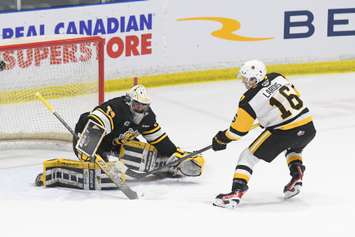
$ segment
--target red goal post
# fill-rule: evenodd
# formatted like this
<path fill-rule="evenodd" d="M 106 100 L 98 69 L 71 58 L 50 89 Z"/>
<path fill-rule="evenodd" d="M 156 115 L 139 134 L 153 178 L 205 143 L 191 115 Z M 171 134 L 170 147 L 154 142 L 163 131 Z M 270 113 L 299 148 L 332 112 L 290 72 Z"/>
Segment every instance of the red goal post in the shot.
<path fill-rule="evenodd" d="M 39 37 L 21 39 L 17 42 L 11 41 L 0 42 L 0 58 L 6 63 L 5 70 L 0 72 L 0 141 L 7 140 L 39 139 L 62 140 L 71 141 L 71 136 L 40 103 L 35 97 L 35 93 L 39 92 L 54 104 L 57 109 L 73 128 L 81 113 L 89 111 L 104 101 L 104 39 L 97 36 L 85 36 L 81 37 L 62 38 L 51 39 Z"/>

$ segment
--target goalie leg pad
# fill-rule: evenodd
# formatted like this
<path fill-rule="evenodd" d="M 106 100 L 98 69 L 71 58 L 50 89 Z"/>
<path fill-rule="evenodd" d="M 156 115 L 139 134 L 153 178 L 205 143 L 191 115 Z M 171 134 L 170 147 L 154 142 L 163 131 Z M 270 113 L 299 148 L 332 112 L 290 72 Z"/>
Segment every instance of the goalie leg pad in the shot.
<path fill-rule="evenodd" d="M 133 140 L 127 142 L 121 146 L 118 158 L 123 161 L 124 165 L 133 170 L 141 172 L 148 172 L 157 168 L 165 166 L 168 161 L 169 164 L 169 158 L 165 157 L 158 157 L 158 153 L 155 147 L 147 143 Z M 162 176 L 174 177 L 183 176 L 201 176 L 204 165 L 204 157 L 201 155 L 198 155 L 183 161 L 176 167 L 168 167 L 157 174 L 161 173 Z M 181 157 L 188 154 L 188 152 L 182 152 Z"/>
<path fill-rule="evenodd" d="M 116 186 L 106 174 L 102 172 L 100 168 L 97 164 L 90 162 L 71 160 L 59 158 L 59 159 L 46 160 L 43 164 L 43 173 L 38 175 L 35 182 L 36 186 L 55 187 L 63 187 L 79 189 L 90 190 L 106 190 L 117 189 Z"/>
<path fill-rule="evenodd" d="M 148 172 L 156 168 L 158 160 L 157 159 L 157 151 L 155 147 L 147 143 L 142 142 L 133 140 L 130 141 L 121 146 L 119 157 L 128 168 L 138 171 L 143 172 Z"/>

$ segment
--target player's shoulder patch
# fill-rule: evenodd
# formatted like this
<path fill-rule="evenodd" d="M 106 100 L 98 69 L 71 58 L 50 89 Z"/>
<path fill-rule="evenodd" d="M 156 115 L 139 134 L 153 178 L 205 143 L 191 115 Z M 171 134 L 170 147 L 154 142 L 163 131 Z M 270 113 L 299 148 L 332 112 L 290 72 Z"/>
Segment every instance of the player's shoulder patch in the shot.
<path fill-rule="evenodd" d="M 261 84 L 262 87 L 266 87 L 270 86 L 270 82 L 271 83 L 269 79 L 266 79 L 262 81 Z"/>

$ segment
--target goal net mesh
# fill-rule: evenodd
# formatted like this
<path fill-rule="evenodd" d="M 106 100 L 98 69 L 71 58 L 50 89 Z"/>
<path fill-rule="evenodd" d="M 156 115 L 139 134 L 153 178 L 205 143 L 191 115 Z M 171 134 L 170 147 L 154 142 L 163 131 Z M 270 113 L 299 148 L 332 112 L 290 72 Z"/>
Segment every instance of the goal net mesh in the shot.
<path fill-rule="evenodd" d="M 0 141 L 7 140 L 43 139 L 71 141 L 72 136 L 54 116 L 35 98 L 35 93 L 39 92 L 54 105 L 55 109 L 73 129 L 81 113 L 92 110 L 97 105 L 103 102 L 104 96 L 104 72 L 103 39 L 99 37 L 81 37 L 76 38 L 57 39 L 53 40 L 38 39 L 32 42 L 25 42 L 0 45 L 0 57 L 6 64 L 5 69 L 0 72 Z"/>

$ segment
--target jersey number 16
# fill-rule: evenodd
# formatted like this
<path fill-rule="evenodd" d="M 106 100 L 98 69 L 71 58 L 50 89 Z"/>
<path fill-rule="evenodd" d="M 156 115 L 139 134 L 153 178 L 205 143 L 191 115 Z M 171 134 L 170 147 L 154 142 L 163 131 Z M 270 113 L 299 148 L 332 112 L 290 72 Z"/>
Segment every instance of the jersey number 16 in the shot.
<path fill-rule="evenodd" d="M 302 108 L 303 106 L 303 101 L 286 86 L 282 86 L 279 90 L 279 91 L 282 96 L 286 98 L 289 103 L 290 107 L 296 110 L 298 110 Z M 273 97 L 271 97 L 269 101 L 269 102 L 271 106 L 275 106 L 280 110 L 282 119 L 284 119 L 292 115 L 291 111 L 286 109 L 285 107 L 282 103 Z"/>

